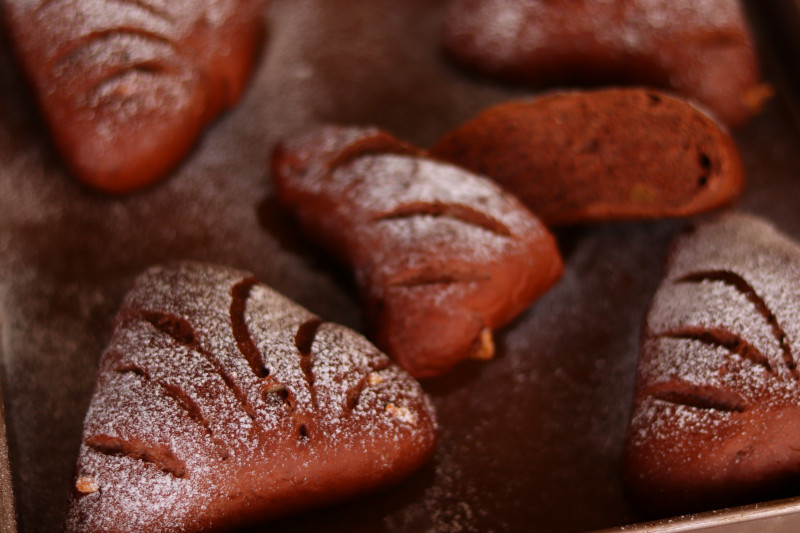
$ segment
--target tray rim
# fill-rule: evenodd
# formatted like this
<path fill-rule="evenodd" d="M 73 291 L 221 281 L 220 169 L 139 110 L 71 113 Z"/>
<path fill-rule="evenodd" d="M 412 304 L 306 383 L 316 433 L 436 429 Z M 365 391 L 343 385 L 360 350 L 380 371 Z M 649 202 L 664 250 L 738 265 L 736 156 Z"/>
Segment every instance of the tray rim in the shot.
<path fill-rule="evenodd" d="M 796 526 L 794 530 L 800 530 L 800 496 L 793 497 L 692 514 L 620 526 L 592 531 L 591 533 L 617 533 L 621 532 L 640 533 L 650 532 L 665 533 L 671 533 L 703 531 L 714 531 L 722 533 L 731 527 L 759 522 L 758 526 L 753 524 L 752 532 L 758 527 L 760 531 L 773 531 L 763 529 L 765 523 L 788 517 L 796 517 Z"/>
<path fill-rule="evenodd" d="M 0 518 L 0 533 L 17 533 L 17 527 L 16 512 L 7 441 L 5 420 L 2 397 L 2 381 L 0 378 Z M 0 361 L 2 363 L 3 357 L 2 347 L 0 347 Z M 2 340 L 1 331 L 0 333 L 0 340 Z"/>

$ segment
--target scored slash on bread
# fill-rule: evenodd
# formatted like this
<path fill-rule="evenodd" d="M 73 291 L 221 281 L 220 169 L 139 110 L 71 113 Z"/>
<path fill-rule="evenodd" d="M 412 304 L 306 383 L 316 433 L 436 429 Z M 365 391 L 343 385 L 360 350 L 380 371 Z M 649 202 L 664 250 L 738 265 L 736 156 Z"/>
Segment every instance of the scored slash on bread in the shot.
<path fill-rule="evenodd" d="M 439 375 L 466 357 L 489 359 L 494 353 L 492 331 L 512 320 L 561 276 L 562 262 L 553 237 L 515 198 L 484 177 L 423 157 L 422 152 L 376 129 L 326 126 L 284 141 L 276 148 L 272 160 L 272 175 L 280 201 L 294 214 L 307 234 L 354 270 L 373 340 L 416 378 Z"/>
<path fill-rule="evenodd" d="M 708 116 L 686 101 L 657 91 L 637 88 L 610 89 L 554 93 L 527 100 L 510 101 L 493 106 L 443 136 L 431 149 L 432 156 L 488 176 L 516 195 L 547 224 L 556 225 L 627 219 L 685 216 L 700 213 L 729 204 L 739 196 L 743 185 L 744 173 L 737 147 L 730 135 Z"/>
<path fill-rule="evenodd" d="M 397 482 L 428 461 L 434 450 L 437 428 L 432 408 L 418 383 L 360 335 L 344 327 L 325 322 L 252 278 L 251 274 L 225 267 L 193 263 L 178 264 L 151 268 L 137 279 L 117 315 L 110 342 L 101 359 L 97 382 L 85 420 L 72 500 L 66 526 L 66 532 L 178 531 L 187 532 L 225 530 L 341 500 Z"/>
<path fill-rule="evenodd" d="M 800 480 L 800 372 L 797 365 L 800 342 L 800 247 L 761 219 L 744 214 L 729 214 L 701 224 L 676 239 L 669 256 L 664 279 L 653 300 L 644 328 L 632 414 L 624 451 L 624 477 L 632 499 L 645 511 L 662 516 L 770 499 Z"/>
<path fill-rule="evenodd" d="M 700 102 L 731 127 L 740 126 L 756 113 L 771 95 L 771 87 L 759 82 L 760 70 L 753 40 L 748 29 L 738 0 L 580 0 L 450 0 L 444 17 L 443 40 L 445 48 L 455 60 L 467 67 L 488 75 L 531 83 L 541 87 L 567 86 L 576 83 L 615 85 L 623 84 L 642 85 L 667 89 Z"/>
<path fill-rule="evenodd" d="M 4 3 L 5 17 L 18 55 L 32 85 L 55 142 L 66 163 L 77 178 L 101 190 L 120 194 L 144 187 L 162 177 L 182 160 L 207 124 L 240 98 L 260 41 L 262 0 L 11 0 Z"/>

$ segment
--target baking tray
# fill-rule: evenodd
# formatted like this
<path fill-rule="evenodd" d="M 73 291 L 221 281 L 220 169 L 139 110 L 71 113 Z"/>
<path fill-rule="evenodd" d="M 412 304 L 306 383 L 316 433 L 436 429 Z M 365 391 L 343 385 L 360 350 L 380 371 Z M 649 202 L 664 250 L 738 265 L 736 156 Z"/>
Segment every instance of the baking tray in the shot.
<path fill-rule="evenodd" d="M 376 125 L 422 147 L 492 103 L 529 95 L 528 90 L 474 77 L 452 66 L 441 53 L 438 34 L 443 0 L 274 0 L 264 15 L 269 31 L 243 101 L 209 128 L 185 161 L 167 180 L 141 193 L 123 197 L 104 196 L 80 185 L 65 172 L 9 51 L 8 43 L 0 39 L 0 374 L 16 520 L 8 511 L 11 500 L 5 456 L 0 446 L 0 532 L 48 532 L 58 530 L 65 514 L 74 462 L 99 356 L 108 339 L 112 317 L 133 278 L 148 266 L 174 259 L 194 259 L 241 267 L 323 317 L 362 330 L 363 320 L 349 277 L 300 235 L 290 218 L 276 206 L 266 162 L 273 145 L 284 136 L 322 122 Z M 572 532 L 597 530 L 658 531 L 779 532 L 800 530 L 800 499 L 758 503 L 742 508 L 647 523 L 627 504 L 619 476 L 620 453 L 630 407 L 641 323 L 660 276 L 665 247 L 686 219 L 562 229 L 556 232 L 567 265 L 562 281 L 497 336 L 498 356 L 490 363 L 467 362 L 444 377 L 423 382 L 438 410 L 442 435 L 436 456 L 427 466 L 396 487 L 351 503 L 284 519 L 262 529 L 302 531 L 531 531 Z M 792 237 L 800 239 L 799 134 L 790 112 L 792 97 L 779 86 L 779 94 L 758 118 L 736 134 L 748 173 L 747 191 L 737 208 L 765 216 Z"/>

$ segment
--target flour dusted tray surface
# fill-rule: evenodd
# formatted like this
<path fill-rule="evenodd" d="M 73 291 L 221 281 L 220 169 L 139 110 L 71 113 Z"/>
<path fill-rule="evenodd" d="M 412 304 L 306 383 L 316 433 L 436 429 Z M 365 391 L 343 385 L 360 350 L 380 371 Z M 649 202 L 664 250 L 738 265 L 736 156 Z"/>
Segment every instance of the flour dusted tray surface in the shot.
<path fill-rule="evenodd" d="M 364 323 L 352 284 L 340 268 L 302 237 L 290 218 L 277 208 L 266 161 L 277 140 L 311 125 L 329 122 L 375 125 L 423 147 L 489 105 L 528 94 L 524 89 L 472 77 L 445 60 L 438 43 L 442 0 L 354 0 L 344 7 L 320 0 L 275 0 L 265 15 L 269 32 L 241 104 L 214 123 L 177 171 L 163 182 L 139 194 L 117 198 L 91 192 L 66 174 L 4 40 L 0 44 L 0 251 L 0 309 L 3 404 L 20 532 L 57 531 L 65 514 L 83 418 L 90 396 L 98 358 L 110 335 L 111 320 L 134 277 L 149 266 L 173 259 L 204 260 L 253 271 L 260 279 L 322 317 L 363 331 Z M 338 507 L 289 518 L 273 527 L 296 530 L 455 531 L 586 531 L 629 524 L 639 519 L 624 497 L 619 476 L 619 459 L 630 407 L 642 319 L 660 278 L 666 244 L 685 221 L 661 221 L 563 229 L 555 232 L 565 259 L 565 275 L 558 285 L 497 336 L 498 357 L 493 362 L 463 364 L 446 376 L 424 382 L 438 411 L 442 437 L 434 460 L 405 482 L 385 492 Z M 781 97 L 737 135 L 749 179 L 739 208 L 764 216 L 789 236 L 800 240 L 800 192 L 798 134 Z"/>

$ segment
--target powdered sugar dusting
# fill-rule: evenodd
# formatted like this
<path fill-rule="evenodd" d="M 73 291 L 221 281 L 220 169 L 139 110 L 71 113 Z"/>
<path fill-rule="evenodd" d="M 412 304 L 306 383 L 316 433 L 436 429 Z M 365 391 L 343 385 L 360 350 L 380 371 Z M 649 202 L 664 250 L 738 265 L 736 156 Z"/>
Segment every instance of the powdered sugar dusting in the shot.
<path fill-rule="evenodd" d="M 450 2 L 449 11 L 445 19 L 446 23 L 445 30 L 450 41 L 455 42 L 466 40 L 470 41 L 470 48 L 488 54 L 487 63 L 493 63 L 501 67 L 510 64 L 522 50 L 520 36 L 524 31 L 527 21 L 539 19 L 545 12 L 548 6 L 543 2 L 516 2 L 512 0 L 505 0 L 492 2 L 468 1 Z M 544 45 L 545 35 L 538 36 L 528 30 L 525 34 L 527 39 L 524 43 L 534 49 Z"/>
<path fill-rule="evenodd" d="M 718 480 L 740 479 L 750 483 L 747 472 L 754 471 L 754 480 L 776 475 L 759 463 L 760 454 L 783 453 L 791 436 L 780 425 L 800 406 L 800 383 L 797 370 L 800 342 L 797 325 L 800 320 L 800 248 L 764 221 L 746 214 L 728 214 L 704 223 L 676 239 L 663 283 L 655 296 L 648 316 L 639 365 L 637 391 L 628 438 L 628 455 L 633 464 L 647 464 L 650 474 L 659 479 L 643 483 L 674 483 L 692 471 L 707 484 L 706 476 Z M 724 485 L 734 481 L 716 481 Z"/>
<path fill-rule="evenodd" d="M 212 118 L 239 98 L 249 68 L 260 27 L 259 11 L 263 0 L 181 0 L 167 3 L 149 0 L 43 0 L 35 2 L 13 2 L 7 9 L 10 29 L 55 141 L 68 165 L 81 179 L 103 190 L 124 192 L 150 184 L 176 165 Z"/>
<path fill-rule="evenodd" d="M 742 14 L 735 1 L 703 0 L 638 0 L 634 2 L 616 2 L 605 0 L 574 2 L 555 2 L 548 0 L 494 0 L 490 1 L 458 0 L 450 2 L 445 24 L 446 40 L 455 54 L 463 54 L 491 71 L 523 67 L 529 57 L 553 52 L 553 42 L 560 42 L 566 47 L 590 49 L 597 46 L 608 48 L 611 58 L 625 52 L 635 55 L 658 55 L 669 52 L 657 48 L 665 42 L 680 42 L 682 34 L 684 42 L 698 29 L 705 31 L 726 32 L 740 36 L 744 27 Z M 466 43 L 466 52 L 457 48 Z M 563 54 L 564 50 L 554 51 Z"/>
<path fill-rule="evenodd" d="M 781 360 L 781 350 L 765 319 L 741 292 L 721 282 L 703 281 L 697 284 L 672 282 L 667 290 L 660 291 L 654 298 L 653 309 L 659 311 L 651 313 L 649 325 L 654 335 L 658 336 L 688 326 L 699 329 L 726 329 L 748 341 L 769 358 L 773 366 L 779 367 Z M 670 350 L 665 350 L 666 357 L 657 361 L 661 365 L 667 365 L 682 361 L 687 354 L 678 355 Z M 653 377 L 665 375 L 662 368 L 642 368 L 642 373 L 653 373 Z M 697 344 L 685 342 L 676 344 L 686 345 Z M 720 368 L 713 364 L 711 368 Z"/>
<path fill-rule="evenodd" d="M 489 75 L 532 84 L 540 87 L 582 84 L 636 84 L 665 88 L 702 103 L 712 109 L 729 124 L 743 124 L 751 114 L 744 105 L 745 95 L 759 84 L 757 53 L 738 2 L 734 0 L 637 0 L 625 1 L 591 0 L 572 1 L 556 0 L 455 0 L 450 3 L 444 26 L 444 43 L 453 57 L 468 67 Z"/>
<path fill-rule="evenodd" d="M 235 330 L 236 285 L 251 277 L 247 272 L 195 263 L 182 264 L 152 268 L 138 279 L 118 314 L 114 335 L 102 358 L 97 386 L 86 418 L 78 468 L 78 480 L 91 479 L 98 489 L 74 497 L 67 531 L 108 530 L 114 527 L 152 531 L 196 531 L 212 525 L 273 517 L 287 509 L 308 506 L 295 492 L 295 484 L 304 479 L 313 502 L 338 499 L 349 493 L 360 492 L 404 471 L 431 454 L 436 429 L 431 407 L 418 384 L 358 334 L 328 322 L 317 326 L 308 348 L 297 340 L 299 327 L 317 317 L 262 285 L 252 285 L 245 301 L 246 333 Z M 239 347 L 236 336 L 250 335 L 263 359 L 264 375 L 257 375 Z M 336 472 L 336 459 L 352 455 L 349 471 Z M 264 502 L 255 507 L 239 494 L 258 493 Z M 303 367 L 304 350 L 309 349 L 307 369 Z"/>
<path fill-rule="evenodd" d="M 510 208 L 510 197 L 488 181 L 446 164 L 400 155 L 363 156 L 351 164 L 337 169 L 332 174 L 327 194 L 350 196 L 360 207 L 360 211 L 373 220 L 380 220 L 382 214 L 390 214 L 403 206 L 421 203 L 468 206 L 482 211 L 519 235 L 539 228 L 525 210 Z M 393 218 L 376 222 L 375 232 L 384 235 L 394 246 L 377 248 L 369 250 L 371 267 L 383 271 L 378 277 L 388 276 L 402 268 L 415 268 L 431 260 L 429 250 L 436 249 L 440 255 L 463 258 L 462 261 L 492 261 L 513 246 L 513 240 L 506 238 L 486 238 L 494 233 L 484 227 L 436 214 L 422 215 L 401 220 Z M 351 221 L 357 225 L 368 223 L 369 219 Z"/>
<path fill-rule="evenodd" d="M 184 85 L 187 74 L 180 44 L 195 28 L 195 17 L 175 16 L 182 13 L 194 13 L 200 16 L 204 10 L 194 2 L 173 3 L 169 6 L 146 8 L 147 3 L 103 1 L 86 3 L 69 0 L 50 1 L 11 10 L 14 18 L 25 21 L 37 38 L 19 40 L 26 57 L 40 57 L 44 59 L 41 65 L 33 62 L 29 65 L 41 94 L 60 102 L 65 102 L 64 87 L 71 87 L 75 92 L 73 105 L 84 106 L 88 113 L 113 112 L 114 107 L 131 114 L 130 106 L 135 105 L 134 113 L 157 108 L 156 91 L 161 98 L 167 97 L 175 105 L 185 105 L 187 96 Z M 174 93 L 160 76 L 152 76 L 155 70 L 179 80 L 173 87 Z M 107 108 L 101 112 L 100 104 L 105 104 Z"/>
<path fill-rule="evenodd" d="M 272 162 L 281 202 L 291 209 L 307 234 L 354 270 L 375 341 L 415 376 L 432 376 L 441 374 L 471 353 L 486 333 L 507 323 L 557 280 L 563 265 L 553 238 L 542 224 L 516 199 L 487 178 L 426 157 L 404 143 L 374 128 L 326 126 L 286 140 L 275 153 Z"/>

